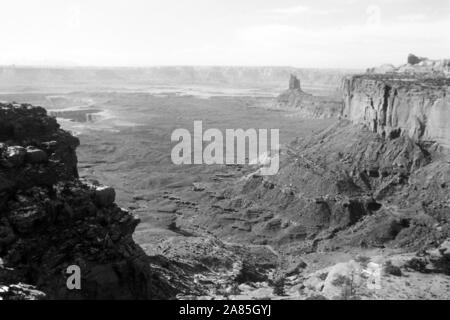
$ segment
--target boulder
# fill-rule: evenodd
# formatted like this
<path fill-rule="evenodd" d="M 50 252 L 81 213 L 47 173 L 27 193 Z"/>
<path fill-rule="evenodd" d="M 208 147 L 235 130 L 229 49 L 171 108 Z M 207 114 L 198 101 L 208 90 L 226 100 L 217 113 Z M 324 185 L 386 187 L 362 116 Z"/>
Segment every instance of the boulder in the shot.
<path fill-rule="evenodd" d="M 0 154 L 2 154 L 7 151 L 8 146 L 6 146 L 8 145 L 4 143 L 0 143 Z"/>
<path fill-rule="evenodd" d="M 20 166 L 24 161 L 26 154 L 26 149 L 20 146 L 10 146 L 12 147 L 8 147 L 6 153 L 6 157 L 9 163 L 10 163 L 14 166 Z"/>
<path fill-rule="evenodd" d="M 407 63 L 413 65 L 415 65 L 425 60 L 427 59 L 422 57 L 417 57 L 417 56 L 413 54 L 409 54 L 407 59 Z"/>
<path fill-rule="evenodd" d="M 430 256 L 430 261 L 432 264 L 435 270 L 433 271 L 442 272 L 446 274 L 450 274 L 450 240 L 446 240 L 437 248 L 433 250 L 427 251 Z"/>
<path fill-rule="evenodd" d="M 11 227 L 6 219 L 3 219 L 0 223 L 0 252 L 2 251 L 2 247 L 11 244 L 16 238 L 15 234 Z M 1 260 L 0 258 L 0 266 L 2 265 Z"/>
<path fill-rule="evenodd" d="M 450 240 L 447 240 L 441 244 L 438 249 L 443 257 L 450 259 Z"/>
<path fill-rule="evenodd" d="M 324 281 L 323 286 L 321 293 L 328 299 L 348 299 L 352 297 L 353 293 L 348 290 L 352 287 L 356 287 L 363 284 L 367 281 L 362 276 L 363 272 L 360 265 L 353 260 L 349 260 L 351 261 L 336 264 L 330 268 L 328 275 Z"/>
<path fill-rule="evenodd" d="M 204 184 L 198 183 L 193 183 L 193 191 L 199 192 L 204 191 L 206 187 L 205 186 Z"/>
<path fill-rule="evenodd" d="M 369 68 L 367 71 L 367 73 L 381 74 L 392 73 L 396 71 L 396 67 L 394 65 L 390 64 L 384 64 L 380 66 L 373 68 Z"/>
<path fill-rule="evenodd" d="M 115 191 L 112 187 L 104 186 L 95 186 L 95 201 L 98 206 L 103 207 L 109 206 L 113 204 L 115 200 Z"/>
<path fill-rule="evenodd" d="M 45 298 L 45 293 L 36 289 L 37 287 L 22 283 L 14 284 L 7 286 L 0 286 L 0 300 L 41 300 Z"/>
<path fill-rule="evenodd" d="M 302 260 L 295 265 L 286 271 L 286 276 L 288 277 L 299 274 L 301 271 L 302 270 L 307 267 L 307 264 Z"/>
<path fill-rule="evenodd" d="M 34 228 L 37 223 L 44 220 L 47 215 L 46 211 L 42 208 L 35 205 L 30 205 L 32 206 L 27 206 L 21 207 L 15 210 L 11 210 L 9 217 L 9 221 L 18 232 L 22 234 L 26 234 L 35 231 Z"/>
<path fill-rule="evenodd" d="M 58 145 L 58 142 L 56 141 L 47 141 L 49 142 L 45 142 L 41 143 L 41 147 L 46 150 L 52 152 L 53 152 L 57 149 Z"/>
<path fill-rule="evenodd" d="M 43 150 L 32 147 L 27 147 L 26 152 L 26 161 L 33 164 L 43 163 L 47 162 L 48 158 L 47 153 L 44 151 Z"/>

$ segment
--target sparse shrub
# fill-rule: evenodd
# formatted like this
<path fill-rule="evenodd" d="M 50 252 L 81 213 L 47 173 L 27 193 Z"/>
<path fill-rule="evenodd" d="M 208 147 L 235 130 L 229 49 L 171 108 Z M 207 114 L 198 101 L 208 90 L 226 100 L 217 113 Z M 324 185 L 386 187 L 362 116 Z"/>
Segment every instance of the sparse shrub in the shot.
<path fill-rule="evenodd" d="M 341 293 L 339 296 L 335 297 L 336 300 L 355 300 L 357 299 L 353 299 L 352 290 L 350 286 L 346 285 L 345 284 L 342 288 Z"/>
<path fill-rule="evenodd" d="M 324 273 L 322 273 L 318 275 L 318 277 L 321 281 L 325 281 L 326 277 L 327 279 L 328 273 L 326 272 Z"/>
<path fill-rule="evenodd" d="M 263 273 L 259 271 L 256 267 L 249 262 L 247 261 L 243 261 L 242 267 L 235 279 L 235 280 L 238 284 L 256 282 L 261 282 L 267 280 L 267 276 Z"/>
<path fill-rule="evenodd" d="M 360 255 L 358 255 L 355 260 L 357 262 L 364 268 L 367 268 L 368 264 L 371 260 L 371 258 L 366 256 Z"/>
<path fill-rule="evenodd" d="M 285 278 L 282 276 L 273 281 L 273 294 L 275 295 L 282 296 L 286 295 L 284 288 L 285 284 Z"/>
<path fill-rule="evenodd" d="M 385 263 L 384 267 L 384 271 L 387 275 L 388 274 L 401 277 L 402 275 L 401 269 L 397 266 L 393 265 L 391 261 L 389 260 Z"/>
<path fill-rule="evenodd" d="M 351 284 L 351 279 L 348 277 L 343 275 L 339 275 L 332 281 L 332 285 L 338 287 L 340 287 L 347 286 Z"/>
<path fill-rule="evenodd" d="M 215 294 L 218 296 L 224 296 L 228 295 L 228 294 L 225 289 L 221 288 L 216 288 L 215 290 Z"/>
<path fill-rule="evenodd" d="M 230 295 L 239 295 L 241 292 L 237 283 L 233 283 L 231 287 L 230 288 Z"/>
<path fill-rule="evenodd" d="M 405 263 L 405 267 L 406 267 L 415 271 L 423 273 L 428 273 L 429 271 L 426 266 L 427 264 L 424 260 L 417 258 L 412 258 L 412 259 L 408 261 Z"/>
<path fill-rule="evenodd" d="M 222 285 L 217 285 L 215 289 L 215 294 L 219 296 L 224 296 L 222 297 L 227 298 L 232 295 L 239 295 L 241 292 L 237 283 L 233 283 L 226 287 L 220 286 Z"/>
<path fill-rule="evenodd" d="M 352 272 L 350 277 L 342 275 L 338 275 L 332 282 L 332 285 L 342 288 L 341 295 L 337 297 L 336 298 L 336 299 L 341 300 L 359 300 L 359 299 L 356 295 L 354 280 L 354 273 Z"/>

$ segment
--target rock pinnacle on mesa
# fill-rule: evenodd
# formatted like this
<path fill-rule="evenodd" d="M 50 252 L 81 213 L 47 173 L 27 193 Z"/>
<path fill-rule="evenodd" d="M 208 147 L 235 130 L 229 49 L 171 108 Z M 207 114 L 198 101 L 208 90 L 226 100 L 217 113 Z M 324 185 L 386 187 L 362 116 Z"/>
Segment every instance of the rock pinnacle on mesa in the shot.
<path fill-rule="evenodd" d="M 289 85 L 289 90 L 301 89 L 300 82 L 300 81 L 295 75 L 291 74 L 290 76 Z"/>

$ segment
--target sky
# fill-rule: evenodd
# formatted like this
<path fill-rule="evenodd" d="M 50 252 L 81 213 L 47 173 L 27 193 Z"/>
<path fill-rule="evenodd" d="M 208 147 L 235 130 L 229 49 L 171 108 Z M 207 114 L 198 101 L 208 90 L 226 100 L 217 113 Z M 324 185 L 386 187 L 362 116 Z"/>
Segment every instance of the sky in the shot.
<path fill-rule="evenodd" d="M 444 0 L 205 0 L 20 0 L 8 1 L 2 0 L 0 4 L 0 64 L 63 66 L 144 66 L 167 65 L 221 65 L 284 66 L 320 68 L 368 68 L 386 63 L 403 64 L 410 53 L 437 59 L 450 57 L 450 0 Z"/>

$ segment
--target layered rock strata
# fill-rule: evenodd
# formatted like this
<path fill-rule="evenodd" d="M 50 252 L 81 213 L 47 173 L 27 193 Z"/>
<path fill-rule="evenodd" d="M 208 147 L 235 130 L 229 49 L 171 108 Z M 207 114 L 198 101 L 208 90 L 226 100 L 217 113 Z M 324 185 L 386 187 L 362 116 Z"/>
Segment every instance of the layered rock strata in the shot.
<path fill-rule="evenodd" d="M 365 74 L 345 78 L 343 83 L 344 101 L 343 116 L 355 123 L 364 125 L 374 132 L 387 137 L 393 137 L 404 134 L 418 141 L 435 141 L 445 147 L 450 147 L 450 129 L 448 125 L 450 118 L 449 78 L 423 78 L 405 75 L 387 75 Z"/>

